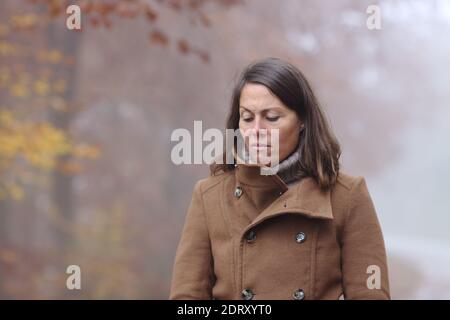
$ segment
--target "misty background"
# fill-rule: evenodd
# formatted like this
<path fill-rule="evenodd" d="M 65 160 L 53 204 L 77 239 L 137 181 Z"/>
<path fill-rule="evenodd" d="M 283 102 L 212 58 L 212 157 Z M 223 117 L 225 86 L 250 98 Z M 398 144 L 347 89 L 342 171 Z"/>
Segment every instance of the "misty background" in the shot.
<path fill-rule="evenodd" d="M 203 129 L 224 128 L 232 88 L 239 73 L 250 62 L 269 56 L 281 57 L 298 66 L 310 81 L 342 146 L 342 171 L 365 177 L 383 229 L 388 256 L 392 299 L 450 299 L 450 108 L 450 2 L 446 0 L 315 1 L 311 0 L 113 1 L 76 1 L 82 8 L 82 31 L 69 31 L 65 25 L 65 1 L 28 0 L 0 2 L 0 298 L 7 299 L 105 299 L 168 299 L 173 260 L 195 181 L 209 175 L 208 165 L 173 165 L 170 159 L 172 131 L 178 128 L 193 130 L 194 120 L 203 120 Z M 66 290 L 67 265 L 78 264 L 82 271 L 82 290 Z M 377 4 L 381 11 L 381 30 L 369 30 L 366 26 L 367 6 Z"/>

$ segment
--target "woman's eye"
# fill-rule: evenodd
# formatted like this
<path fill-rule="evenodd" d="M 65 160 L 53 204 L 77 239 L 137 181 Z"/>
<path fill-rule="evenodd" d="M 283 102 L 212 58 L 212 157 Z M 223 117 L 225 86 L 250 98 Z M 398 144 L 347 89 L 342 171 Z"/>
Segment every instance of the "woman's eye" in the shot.
<path fill-rule="evenodd" d="M 272 122 L 276 121 L 281 117 L 277 116 L 273 116 L 275 117 L 266 117 L 267 120 Z"/>
<path fill-rule="evenodd" d="M 248 118 L 243 118 L 242 117 L 243 121 L 247 122 L 251 122 L 253 119 L 250 117 L 246 117 Z"/>

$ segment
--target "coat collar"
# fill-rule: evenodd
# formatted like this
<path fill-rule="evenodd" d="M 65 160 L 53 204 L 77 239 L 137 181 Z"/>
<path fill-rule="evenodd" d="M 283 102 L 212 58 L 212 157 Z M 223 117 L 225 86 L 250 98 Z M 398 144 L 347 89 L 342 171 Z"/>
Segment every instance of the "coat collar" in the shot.
<path fill-rule="evenodd" d="M 235 168 L 236 186 L 240 185 L 245 192 L 245 188 L 252 188 L 252 192 L 258 192 L 258 190 L 263 190 L 272 189 L 280 194 L 277 198 L 256 217 L 246 229 L 246 231 L 263 221 L 272 217 L 288 213 L 302 215 L 310 218 L 329 219 L 333 219 L 331 201 L 331 195 L 329 190 L 325 191 L 320 190 L 318 185 L 312 177 L 305 177 L 289 188 L 278 175 L 261 175 L 261 166 L 256 164 L 238 163 Z"/>

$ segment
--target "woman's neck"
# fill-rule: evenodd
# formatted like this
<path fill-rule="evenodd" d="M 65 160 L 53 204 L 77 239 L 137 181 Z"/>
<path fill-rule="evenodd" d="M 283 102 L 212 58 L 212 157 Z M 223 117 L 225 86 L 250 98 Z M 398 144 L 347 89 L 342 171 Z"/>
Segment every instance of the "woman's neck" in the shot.
<path fill-rule="evenodd" d="M 300 150 L 299 145 L 290 155 L 279 163 L 278 168 L 277 175 L 288 185 L 295 184 L 300 178 L 298 172 L 299 168 Z"/>
<path fill-rule="evenodd" d="M 284 159 L 278 164 L 270 168 L 267 172 L 271 171 L 279 176 L 288 186 L 294 184 L 300 180 L 299 170 L 300 148 L 299 144 L 296 149 L 286 158 Z M 248 152 L 246 148 L 244 148 L 245 152 L 244 157 L 246 164 L 249 160 L 249 156 Z"/>

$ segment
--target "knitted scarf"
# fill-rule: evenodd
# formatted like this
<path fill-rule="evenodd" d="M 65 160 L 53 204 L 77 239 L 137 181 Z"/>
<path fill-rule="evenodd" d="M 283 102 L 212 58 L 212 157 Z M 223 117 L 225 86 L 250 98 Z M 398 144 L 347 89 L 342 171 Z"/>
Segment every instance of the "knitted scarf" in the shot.
<path fill-rule="evenodd" d="M 289 186 L 290 186 L 298 182 L 301 178 L 299 171 L 300 148 L 300 146 L 297 146 L 297 147 L 290 155 L 275 166 L 270 168 L 265 172 L 272 172 L 272 174 L 276 174 Z M 247 150 L 245 150 L 244 159 L 247 164 L 249 160 L 249 155 Z"/>

